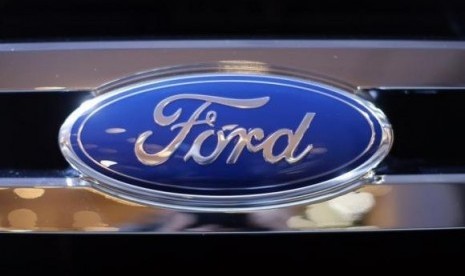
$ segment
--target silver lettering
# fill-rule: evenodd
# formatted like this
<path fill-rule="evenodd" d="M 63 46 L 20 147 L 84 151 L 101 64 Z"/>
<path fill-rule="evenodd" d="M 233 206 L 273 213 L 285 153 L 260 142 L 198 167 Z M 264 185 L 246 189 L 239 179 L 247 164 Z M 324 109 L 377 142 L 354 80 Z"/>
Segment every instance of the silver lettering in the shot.
<path fill-rule="evenodd" d="M 299 161 L 309 154 L 313 147 L 312 143 L 306 146 L 298 155 L 296 150 L 316 114 L 307 112 L 294 133 L 291 129 L 280 129 L 266 137 L 262 128 L 245 129 L 236 125 L 224 125 L 221 130 L 216 131 L 211 129 L 204 131 L 195 138 L 194 142 L 184 157 L 184 161 L 191 159 L 201 165 L 211 164 L 217 160 L 228 144 L 235 141 L 234 147 L 226 160 L 227 165 L 236 163 L 244 149 L 254 153 L 262 150 L 264 160 L 273 164 L 282 160 L 292 164 Z M 217 104 L 242 109 L 250 109 L 262 107 L 269 101 L 269 97 L 265 97 L 250 99 L 236 99 L 194 94 L 181 94 L 166 98 L 157 105 L 154 110 L 154 122 L 161 126 L 170 126 L 171 131 L 180 129 L 173 140 L 163 149 L 155 153 L 150 153 L 146 151 L 144 146 L 149 138 L 153 135 L 153 131 L 148 130 L 140 134 L 136 140 L 134 151 L 136 156 L 141 163 L 150 166 L 160 165 L 167 161 L 183 142 L 189 134 L 192 128 L 197 125 L 207 125 L 214 128 L 217 116 L 217 111 L 210 110 L 206 112 L 203 119 L 199 119 L 204 111 L 213 104 Z M 169 115 L 164 115 L 164 109 L 173 102 L 186 99 L 202 101 L 202 103 L 193 113 L 187 121 L 174 124 L 182 114 L 182 108 L 178 108 L 175 112 Z M 202 144 L 208 139 L 216 139 L 215 149 L 205 156 L 201 154 Z M 287 147 L 281 152 L 276 155 L 273 151 L 278 139 L 287 139 Z"/>

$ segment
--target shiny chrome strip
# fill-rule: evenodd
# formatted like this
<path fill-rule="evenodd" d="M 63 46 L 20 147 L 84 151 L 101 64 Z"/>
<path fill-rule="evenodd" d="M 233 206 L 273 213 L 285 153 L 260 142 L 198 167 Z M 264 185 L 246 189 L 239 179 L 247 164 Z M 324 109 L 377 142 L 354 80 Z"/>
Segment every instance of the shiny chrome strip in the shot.
<path fill-rule="evenodd" d="M 214 48 L 264 48 L 268 49 L 277 48 L 374 48 L 388 49 L 393 48 L 398 48 L 439 49 L 461 49 L 465 47 L 465 42 L 455 41 L 427 41 L 407 40 L 399 41 L 377 40 L 298 40 L 288 39 L 290 40 L 181 40 L 135 41 L 92 42 L 49 42 L 27 43 L 8 43 L 0 45 L 0 51 L 8 52 L 29 51 L 51 51 L 77 49 L 81 50 L 108 49 L 134 49 L 171 48 L 186 49 L 205 48 L 209 49 Z"/>
<path fill-rule="evenodd" d="M 99 42 L 46 43 L 0 44 L 0 92 L 39 91 L 73 91 L 92 90 L 106 83 L 140 72 L 177 65 L 227 61 L 243 61 L 254 62 L 289 68 L 297 68 L 304 72 L 331 77 L 355 87 L 464 87 L 465 79 L 465 46 L 464 42 L 392 41 L 359 41 L 285 40 L 213 40 L 191 41 L 157 41 Z"/>
<path fill-rule="evenodd" d="M 416 229 L 465 228 L 465 213 L 464 209 L 465 187 L 465 174 L 453 174 L 449 175 L 383 175 L 383 184 L 362 186 L 359 190 L 334 199 L 316 204 L 246 213 L 223 213 L 205 215 L 198 213 L 185 213 L 153 207 L 147 207 L 96 193 L 84 179 L 76 178 L 0 178 L 0 196 L 2 200 L 0 231 L 106 231 L 164 233 L 209 233 L 228 232 L 232 233 L 256 231 L 264 233 L 279 232 L 363 231 Z M 84 218 L 92 220 L 85 225 Z"/>
<path fill-rule="evenodd" d="M 444 86 L 414 86 L 408 87 L 392 86 L 386 87 L 388 86 L 372 87 L 362 87 L 360 86 L 356 88 L 359 90 L 379 90 L 383 92 L 395 92 L 401 90 L 465 90 L 465 86 L 450 87 Z"/>
<path fill-rule="evenodd" d="M 89 185 L 88 183 L 77 177 L 16 177 L 5 177 L 0 179 L 0 188 L 14 188 L 29 187 L 52 188 L 78 187 L 84 187 Z"/>
<path fill-rule="evenodd" d="M 379 176 L 381 179 L 380 183 L 385 184 L 391 184 L 395 185 L 400 184 L 413 184 L 417 183 L 434 184 L 441 184 L 445 183 L 454 184 L 465 184 L 465 174 L 418 174 L 416 175 L 387 175 Z"/>
<path fill-rule="evenodd" d="M 90 183 L 85 180 L 78 177 L 0 177 L 0 188 L 34 187 L 51 188 L 58 187 L 56 188 L 71 187 L 89 187 Z M 373 183 L 367 183 L 364 185 L 392 185 L 415 184 L 419 184 L 423 183 L 428 184 L 465 184 L 465 174 L 421 174 L 415 175 L 378 175 Z"/>

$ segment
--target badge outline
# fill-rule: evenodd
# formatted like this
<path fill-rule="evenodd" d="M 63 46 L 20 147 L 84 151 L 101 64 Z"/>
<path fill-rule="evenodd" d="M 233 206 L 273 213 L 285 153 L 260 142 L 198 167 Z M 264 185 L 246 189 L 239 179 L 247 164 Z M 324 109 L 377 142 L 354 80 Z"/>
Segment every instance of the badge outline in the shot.
<path fill-rule="evenodd" d="M 104 193 L 128 200 L 149 205 L 185 211 L 208 212 L 230 212 L 249 211 L 284 207 L 306 203 L 313 203 L 332 198 L 353 190 L 373 180 L 372 170 L 382 161 L 392 147 L 393 139 L 393 130 L 385 115 L 370 102 L 330 83 L 323 82 L 319 79 L 315 82 L 310 75 L 304 79 L 302 76 L 284 75 L 280 72 L 276 73 L 271 70 L 261 73 L 251 70 L 237 68 L 231 72 L 225 72 L 217 70 L 195 72 L 190 65 L 185 73 L 168 76 L 157 76 L 158 69 L 144 73 L 150 76 L 148 80 L 131 83 L 131 77 L 112 82 L 108 93 L 98 93 L 99 88 L 96 90 L 98 97 L 90 100 L 74 111 L 66 120 L 61 127 L 59 135 L 59 144 L 65 158 L 72 166 L 83 174 L 83 178 L 90 183 L 92 187 Z M 373 134 L 373 122 L 369 119 L 369 115 L 350 103 L 345 102 L 343 98 L 347 97 L 368 110 L 380 126 L 380 142 L 375 152 L 364 162 L 355 168 L 345 173 L 321 182 L 298 188 L 274 192 L 256 194 L 227 196 L 219 195 L 194 195 L 169 192 L 141 187 L 112 178 L 97 171 L 89 166 L 76 155 L 70 143 L 71 130 L 76 120 L 100 102 L 138 87 L 163 81 L 193 78 L 203 76 L 234 76 L 269 77 L 274 80 L 282 79 L 304 84 L 309 84 L 327 89 L 343 96 L 339 98 L 330 95 L 326 95 L 350 105 L 363 115 L 370 125 Z M 374 138 L 372 138 L 362 155 L 373 146 Z M 303 182 L 306 180 L 296 180 L 292 182 Z M 361 158 L 359 154 L 354 160 Z M 173 67 L 178 70 L 183 67 Z M 115 88 L 115 84 L 121 86 Z M 143 92 L 138 90 L 136 94 Z M 325 94 L 317 91 L 310 91 L 319 93 Z M 291 184 L 289 182 L 279 184 Z M 121 100 L 124 96 L 116 99 Z M 82 122 L 80 128 L 84 126 Z M 284 85 L 278 83 L 272 84 Z M 91 114 L 97 111 L 93 110 Z"/>

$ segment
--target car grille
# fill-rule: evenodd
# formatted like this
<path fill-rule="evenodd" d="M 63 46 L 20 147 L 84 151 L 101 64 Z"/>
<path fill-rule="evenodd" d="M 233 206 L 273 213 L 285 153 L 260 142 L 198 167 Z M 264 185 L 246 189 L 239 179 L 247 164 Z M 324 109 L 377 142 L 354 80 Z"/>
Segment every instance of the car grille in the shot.
<path fill-rule="evenodd" d="M 465 187 L 465 137 L 462 126 L 465 121 L 465 76 L 465 43 L 455 42 L 334 41 L 189 41 L 4 44 L 0 46 L 0 124 L 2 131 L 0 147 L 0 227 L 6 231 L 24 230 L 109 231 L 243 231 L 308 231 L 326 229 L 373 229 L 457 227 L 465 225 Z M 212 62 L 224 60 L 249 61 L 296 70 L 334 79 L 361 96 L 368 99 L 384 111 L 392 124 L 395 135 L 394 145 L 389 155 L 376 170 L 380 182 L 364 186 L 357 194 L 369 193 L 375 200 L 375 206 L 352 222 L 312 223 L 308 214 L 317 209 L 324 213 L 327 203 L 242 214 L 201 214 L 181 213 L 122 201 L 99 193 L 89 188 L 63 158 L 57 143 L 58 131 L 65 118 L 84 101 L 93 97 L 96 88 L 111 81 L 156 68 Z"/>

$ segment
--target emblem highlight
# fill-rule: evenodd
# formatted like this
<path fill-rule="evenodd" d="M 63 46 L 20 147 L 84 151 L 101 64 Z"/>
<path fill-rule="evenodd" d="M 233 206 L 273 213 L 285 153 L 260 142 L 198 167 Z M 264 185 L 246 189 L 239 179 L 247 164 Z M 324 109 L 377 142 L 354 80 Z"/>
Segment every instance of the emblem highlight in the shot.
<path fill-rule="evenodd" d="M 306 156 L 314 146 L 308 144 L 303 151 L 295 156 L 296 149 L 313 120 L 315 113 L 306 113 L 303 119 L 295 132 L 290 129 L 284 128 L 278 130 L 265 138 L 264 129 L 258 128 L 246 129 L 235 124 L 222 126 L 220 130 L 216 131 L 212 129 L 206 130 L 196 137 L 191 147 L 184 157 L 184 162 L 192 158 L 197 163 L 203 165 L 209 164 L 215 161 L 230 142 L 236 141 L 233 149 L 226 161 L 227 165 L 236 163 L 244 148 L 251 152 L 263 151 L 263 157 L 265 161 L 273 164 L 283 159 L 290 164 L 297 162 Z M 269 101 L 269 97 L 250 99 L 238 99 L 189 94 L 174 95 L 163 100 L 155 106 L 154 121 L 160 126 L 171 126 L 170 130 L 180 129 L 174 139 L 164 148 L 156 153 L 148 153 L 144 148 L 144 144 L 149 137 L 153 135 L 153 131 L 146 131 L 139 135 L 135 144 L 135 153 L 139 161 L 144 164 L 150 166 L 160 165 L 167 161 L 184 141 L 193 126 L 206 124 L 214 129 L 217 116 L 217 112 L 212 110 L 207 111 L 204 120 L 197 120 L 207 108 L 213 103 L 240 109 L 258 108 L 264 105 Z M 199 100 L 203 102 L 193 113 L 187 121 L 174 124 L 182 112 L 182 108 L 177 109 L 174 114 L 167 116 L 163 114 L 164 108 L 175 100 Z M 217 141 L 213 151 L 205 156 L 201 154 L 201 148 L 206 139 L 216 135 Z M 282 136 L 287 138 L 288 144 L 284 150 L 277 154 L 273 153 L 274 145 Z M 254 140 L 261 143 L 253 144 Z"/>
<path fill-rule="evenodd" d="M 154 73 L 142 81 L 122 80 L 106 92 L 83 104 L 68 117 L 60 131 L 60 146 L 65 157 L 95 189 L 123 198 L 145 204 L 192 211 L 237 211 L 263 209 L 320 201 L 351 191 L 370 180 L 366 177 L 388 153 L 393 139 L 392 128 L 382 111 L 369 102 L 350 93 L 328 85 L 305 79 L 265 74 L 212 72 L 191 73 L 186 75 L 161 78 Z"/>

